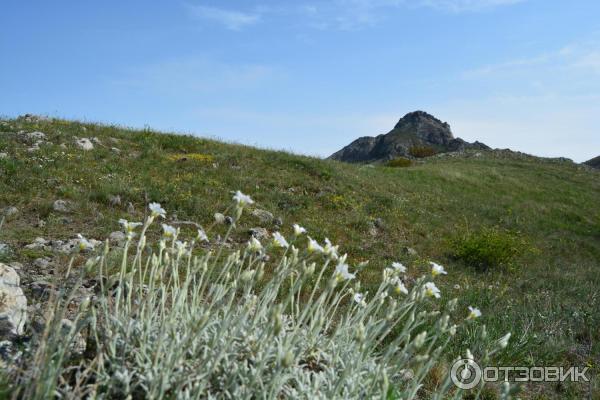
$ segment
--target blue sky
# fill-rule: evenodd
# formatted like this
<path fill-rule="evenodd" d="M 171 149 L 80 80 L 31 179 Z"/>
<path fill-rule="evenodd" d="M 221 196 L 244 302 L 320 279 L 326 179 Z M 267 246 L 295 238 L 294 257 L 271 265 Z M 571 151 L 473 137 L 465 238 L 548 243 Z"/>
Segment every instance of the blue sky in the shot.
<path fill-rule="evenodd" d="M 600 154 L 600 2 L 596 0 L 288 0 L 91 1 L 42 1 L 2 0 L 0 34 L 0 114 L 7 116 L 33 113 L 189 133 L 299 153 L 326 156 L 360 136 L 386 133 L 403 114 L 420 108 L 450 123 L 456 136 L 544 156 L 566 156 L 580 162 Z"/>

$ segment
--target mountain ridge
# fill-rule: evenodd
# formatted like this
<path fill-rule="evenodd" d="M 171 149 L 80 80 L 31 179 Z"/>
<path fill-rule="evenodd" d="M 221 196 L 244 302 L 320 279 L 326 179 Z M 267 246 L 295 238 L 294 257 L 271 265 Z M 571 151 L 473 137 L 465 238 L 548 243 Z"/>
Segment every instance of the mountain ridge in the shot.
<path fill-rule="evenodd" d="M 345 147 L 329 156 L 330 159 L 354 163 L 387 161 L 399 157 L 406 157 L 410 158 L 417 157 L 414 150 L 426 148 L 433 154 L 471 149 L 490 150 L 488 146 L 480 142 L 470 143 L 460 138 L 454 137 L 449 124 L 424 111 L 418 110 L 406 114 L 396 124 L 392 130 L 387 133 L 376 136 L 366 136 L 358 138 Z"/>

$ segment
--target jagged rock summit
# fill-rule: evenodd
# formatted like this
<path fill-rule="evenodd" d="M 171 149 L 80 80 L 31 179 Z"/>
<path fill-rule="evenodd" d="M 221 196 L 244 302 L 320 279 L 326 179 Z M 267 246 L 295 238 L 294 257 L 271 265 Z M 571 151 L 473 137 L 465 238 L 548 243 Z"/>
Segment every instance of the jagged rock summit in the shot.
<path fill-rule="evenodd" d="M 379 135 L 375 137 L 361 137 L 328 158 L 348 162 L 368 162 L 385 161 L 400 157 L 407 157 L 411 158 L 423 154 L 423 149 L 435 153 L 458 151 L 466 149 L 490 149 L 485 144 L 478 142 L 470 143 L 454 137 L 448 123 L 443 122 L 424 111 L 414 111 L 403 116 L 392 130 L 386 134 Z"/>
<path fill-rule="evenodd" d="M 598 156 L 585 162 L 583 163 L 586 165 L 591 166 L 589 167 L 600 169 L 600 156 Z"/>

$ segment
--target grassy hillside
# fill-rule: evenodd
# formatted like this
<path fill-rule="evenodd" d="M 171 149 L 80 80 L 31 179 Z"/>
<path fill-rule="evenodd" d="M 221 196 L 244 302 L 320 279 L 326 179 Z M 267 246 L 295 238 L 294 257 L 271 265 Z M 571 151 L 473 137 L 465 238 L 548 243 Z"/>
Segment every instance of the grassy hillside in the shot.
<path fill-rule="evenodd" d="M 379 283 L 383 267 L 394 261 L 405 262 L 414 278 L 425 270 L 425 261 L 434 260 L 445 265 L 449 273 L 442 290 L 445 300 L 459 296 L 462 306 L 479 305 L 490 337 L 499 337 L 509 331 L 513 333 L 511 344 L 501 360 L 504 365 L 597 365 L 600 361 L 600 298 L 600 173 L 569 163 L 486 151 L 459 157 L 434 157 L 408 168 L 352 165 L 185 136 L 58 120 L 30 120 L 5 120 L 0 127 L 0 153 L 7 153 L 0 161 L 0 207 L 15 206 L 20 212 L 6 220 L 0 232 L 0 241 L 8 243 L 15 253 L 9 259 L 22 262 L 26 269 L 35 259 L 49 254 L 23 248 L 39 236 L 49 239 L 69 239 L 80 233 L 99 240 L 119 229 L 117 219 L 142 220 L 148 202 L 157 201 L 181 221 L 188 220 L 210 225 L 214 210 L 227 207 L 233 190 L 239 189 L 255 198 L 257 208 L 267 210 L 283 221 L 282 232 L 288 234 L 293 223 L 299 222 L 320 242 L 326 237 L 339 244 L 353 262 L 370 260 L 369 266 L 361 273 L 363 282 Z M 510 266 L 482 268 L 454 256 L 459 249 L 460 237 L 481 238 L 489 230 L 514 239 L 519 251 Z M 538 385 L 527 388 L 528 396 L 577 397 L 588 388 L 575 385 Z M 48 142 L 30 153 L 31 143 L 16 134 L 20 132 L 44 131 Z M 76 147 L 73 136 L 99 139 L 93 150 L 86 151 Z M 60 199 L 71 202 L 72 212 L 62 213 L 53 210 L 53 201 Z M 276 225 L 248 217 L 244 229 L 260 226 L 273 230 Z M 470 334 L 462 334 L 453 345 L 458 351 L 472 342 Z M 183 232 L 195 232 L 189 225 L 182 225 Z M 249 237 L 240 235 L 233 239 L 241 243 Z M 494 246 L 483 240 L 483 246 Z"/>

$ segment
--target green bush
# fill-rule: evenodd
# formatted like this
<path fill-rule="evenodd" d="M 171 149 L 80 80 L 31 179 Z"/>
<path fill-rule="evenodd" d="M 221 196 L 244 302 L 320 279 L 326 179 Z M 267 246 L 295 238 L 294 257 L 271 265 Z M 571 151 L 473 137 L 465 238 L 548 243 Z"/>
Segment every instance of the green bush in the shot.
<path fill-rule="evenodd" d="M 434 148 L 433 148 L 429 146 L 412 146 L 409 150 L 409 154 L 412 156 L 416 158 L 423 158 L 432 156 L 438 153 L 437 152 Z"/>
<path fill-rule="evenodd" d="M 508 270 L 515 269 L 517 257 L 532 250 L 518 232 L 513 232 L 497 228 L 485 228 L 476 232 L 468 232 L 462 235 L 457 236 L 451 240 L 451 255 L 456 259 L 471 267 L 481 271 L 485 271 L 494 268 L 503 268 Z"/>
<path fill-rule="evenodd" d="M 387 162 L 385 166 L 392 167 L 408 167 L 412 165 L 412 161 L 409 159 L 401 157 L 398 157 Z"/>

